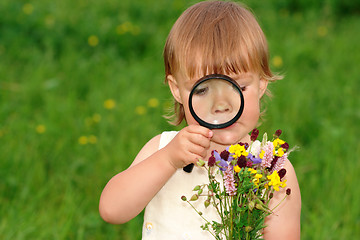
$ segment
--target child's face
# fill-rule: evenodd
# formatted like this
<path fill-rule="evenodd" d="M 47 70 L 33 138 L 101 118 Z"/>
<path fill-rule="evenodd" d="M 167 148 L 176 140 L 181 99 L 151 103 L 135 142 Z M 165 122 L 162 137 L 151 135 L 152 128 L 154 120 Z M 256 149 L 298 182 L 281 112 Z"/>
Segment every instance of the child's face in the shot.
<path fill-rule="evenodd" d="M 260 114 L 260 100 L 266 89 L 267 85 L 267 81 L 259 78 L 258 74 L 248 72 L 247 74 L 228 75 L 238 83 L 242 90 L 244 98 L 244 110 L 240 118 L 232 125 L 226 128 L 220 129 L 213 129 L 213 136 L 212 141 L 220 145 L 228 145 L 237 143 L 241 141 L 245 142 L 249 141 L 248 133 L 254 128 L 256 127 Z M 189 110 L 188 101 L 189 95 L 194 84 L 197 80 L 204 76 L 198 76 L 195 78 L 190 80 L 183 74 L 177 74 L 175 78 L 171 76 L 169 78 L 169 84 L 174 97 L 179 102 L 183 104 L 186 120 L 189 125 L 194 124 L 199 125 L 192 116 Z"/>

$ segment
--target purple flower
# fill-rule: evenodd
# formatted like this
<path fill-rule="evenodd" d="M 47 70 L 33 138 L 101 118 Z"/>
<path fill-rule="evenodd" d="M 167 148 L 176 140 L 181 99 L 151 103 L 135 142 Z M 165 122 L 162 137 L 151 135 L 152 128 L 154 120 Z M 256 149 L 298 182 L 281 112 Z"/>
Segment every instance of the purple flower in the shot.
<path fill-rule="evenodd" d="M 221 158 L 220 154 L 216 151 L 214 149 L 213 154 L 213 155 L 215 159 L 216 163 L 220 168 L 221 171 L 225 171 L 227 169 L 228 165 L 227 161 L 225 161 L 225 160 Z"/>
<path fill-rule="evenodd" d="M 252 161 L 253 164 L 258 164 L 262 162 L 262 159 L 261 158 L 257 158 L 253 155 L 250 153 L 249 153 L 247 157 L 248 159 Z"/>

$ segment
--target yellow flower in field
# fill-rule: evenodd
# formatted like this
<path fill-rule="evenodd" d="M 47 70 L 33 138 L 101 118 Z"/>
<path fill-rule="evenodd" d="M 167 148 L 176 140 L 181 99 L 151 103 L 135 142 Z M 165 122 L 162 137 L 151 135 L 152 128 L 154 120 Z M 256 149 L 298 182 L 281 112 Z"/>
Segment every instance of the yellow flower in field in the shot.
<path fill-rule="evenodd" d="M 143 106 L 137 106 L 135 109 L 135 113 L 139 115 L 143 115 L 146 114 L 146 108 Z"/>
<path fill-rule="evenodd" d="M 129 31 L 131 27 L 131 23 L 127 21 L 128 22 L 125 22 L 117 26 L 116 29 L 117 34 L 121 35 L 124 34 Z"/>
<path fill-rule="evenodd" d="M 32 4 L 28 3 L 27 3 L 25 4 L 24 4 L 22 9 L 25 14 L 29 15 L 33 13 L 34 8 Z"/>
<path fill-rule="evenodd" d="M 51 27 L 53 26 L 55 22 L 55 18 L 53 16 L 49 15 L 47 16 L 46 16 L 44 21 L 46 26 Z"/>
<path fill-rule="evenodd" d="M 116 102 L 112 99 L 108 99 L 104 102 L 104 106 L 105 108 L 110 110 L 111 109 L 115 108 L 116 104 Z"/>
<path fill-rule="evenodd" d="M 88 138 L 89 143 L 93 144 L 97 143 L 97 137 L 93 135 L 90 135 Z"/>
<path fill-rule="evenodd" d="M 231 145 L 229 148 L 229 152 L 233 154 L 234 154 L 234 158 L 238 158 L 243 155 L 244 156 L 246 157 L 248 154 L 248 152 L 246 152 L 245 146 L 238 144 L 234 145 Z"/>
<path fill-rule="evenodd" d="M 36 132 L 40 134 L 42 134 L 46 131 L 46 127 L 44 125 L 40 124 L 36 126 Z"/>
<path fill-rule="evenodd" d="M 323 37 L 325 37 L 327 35 L 328 31 L 328 29 L 324 26 L 319 26 L 317 30 L 317 32 L 318 36 Z"/>
<path fill-rule="evenodd" d="M 89 36 L 88 40 L 88 44 L 92 47 L 94 47 L 98 45 L 99 44 L 99 40 L 97 36 L 93 35 L 92 35 L 90 36 Z"/>
<path fill-rule="evenodd" d="M 158 107 L 159 103 L 159 100 L 156 98 L 150 98 L 148 101 L 148 106 L 154 108 Z"/>
<path fill-rule="evenodd" d="M 123 23 L 118 25 L 116 28 L 116 32 L 118 35 L 122 35 L 126 33 L 130 33 L 134 35 L 138 35 L 140 32 L 140 27 L 137 26 L 128 21 L 127 21 Z"/>
<path fill-rule="evenodd" d="M 88 142 L 88 137 L 86 136 L 81 136 L 81 138 L 80 136 L 78 140 L 79 144 L 84 145 L 86 145 Z"/>
<path fill-rule="evenodd" d="M 274 67 L 279 68 L 283 66 L 283 61 L 282 57 L 278 56 L 274 56 L 272 59 L 272 63 Z"/>
<path fill-rule="evenodd" d="M 94 114 L 92 117 L 93 122 L 98 123 L 101 121 L 101 115 L 99 114 Z"/>

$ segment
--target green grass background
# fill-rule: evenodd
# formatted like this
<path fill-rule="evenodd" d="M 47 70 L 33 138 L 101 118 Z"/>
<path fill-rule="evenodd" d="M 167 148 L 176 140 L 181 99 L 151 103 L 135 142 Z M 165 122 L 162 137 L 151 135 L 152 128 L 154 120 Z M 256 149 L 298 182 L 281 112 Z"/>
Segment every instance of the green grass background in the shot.
<path fill-rule="evenodd" d="M 0 5 L 0 239 L 141 239 L 142 215 L 123 225 L 111 225 L 102 221 L 98 213 L 98 200 L 103 187 L 112 176 L 128 167 L 139 150 L 150 138 L 164 130 L 178 129 L 168 124 L 162 116 L 171 102 L 170 92 L 163 82 L 162 48 L 170 28 L 180 13 L 196 1 L 174 0 L 149 1 L 113 0 L 96 1 L 92 0 L 39 0 L 35 1 L 1 0 Z M 360 237 L 360 192 L 357 178 L 360 172 L 359 150 L 360 88 L 360 1 L 340 1 L 280 0 L 256 1 L 246 0 L 247 4 L 254 10 L 269 42 L 273 70 L 285 75 L 284 79 L 270 86 L 274 97 L 266 101 L 267 114 L 259 130 L 270 132 L 280 128 L 284 131 L 284 138 L 292 145 L 298 145 L 301 150 L 293 153 L 291 159 L 297 173 L 302 195 L 302 239 L 356 239 Z M 116 105 L 108 110 L 103 104 L 110 99 Z"/>

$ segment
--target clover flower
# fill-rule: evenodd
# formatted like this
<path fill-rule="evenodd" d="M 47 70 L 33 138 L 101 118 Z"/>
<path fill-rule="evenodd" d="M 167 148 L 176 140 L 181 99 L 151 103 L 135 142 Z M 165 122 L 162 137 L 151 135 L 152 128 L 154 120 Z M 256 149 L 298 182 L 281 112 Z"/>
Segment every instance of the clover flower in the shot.
<path fill-rule="evenodd" d="M 262 167 L 269 168 L 271 167 L 271 162 L 272 164 L 273 158 L 274 146 L 272 142 L 268 142 L 265 146 L 263 150 L 264 150 L 263 158 L 261 164 Z"/>
<path fill-rule="evenodd" d="M 215 165 L 216 161 L 215 157 L 213 155 L 211 156 L 210 157 L 208 161 L 208 165 L 209 167 L 213 167 Z"/>
<path fill-rule="evenodd" d="M 271 163 L 271 167 L 270 167 L 272 171 L 278 171 L 282 169 L 284 167 L 286 160 L 288 160 L 287 156 L 289 155 L 286 153 L 281 157 L 279 157 L 275 156 L 273 162 Z"/>
<path fill-rule="evenodd" d="M 234 176 L 232 168 L 228 167 L 224 172 L 224 186 L 226 190 L 226 194 L 227 193 L 231 196 L 237 195 L 236 194 L 236 190 Z"/>
<path fill-rule="evenodd" d="M 252 130 L 251 135 L 250 137 L 251 141 L 255 141 L 257 138 L 259 134 L 259 130 L 256 128 Z"/>

